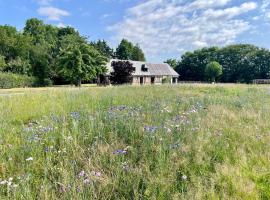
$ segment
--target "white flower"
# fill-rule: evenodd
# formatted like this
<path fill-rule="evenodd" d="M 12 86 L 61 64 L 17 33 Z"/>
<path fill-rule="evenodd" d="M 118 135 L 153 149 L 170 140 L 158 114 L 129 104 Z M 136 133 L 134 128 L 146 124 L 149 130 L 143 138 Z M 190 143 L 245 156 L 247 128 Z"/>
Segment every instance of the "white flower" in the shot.
<path fill-rule="evenodd" d="M 30 157 L 25 160 L 27 161 L 33 161 L 33 157 Z"/>
<path fill-rule="evenodd" d="M 8 182 L 5 180 L 4 180 L 0 182 L 0 185 L 4 185 Z"/>
<path fill-rule="evenodd" d="M 182 175 L 182 180 L 185 180 L 183 181 L 187 180 L 187 176 L 186 175 Z"/>

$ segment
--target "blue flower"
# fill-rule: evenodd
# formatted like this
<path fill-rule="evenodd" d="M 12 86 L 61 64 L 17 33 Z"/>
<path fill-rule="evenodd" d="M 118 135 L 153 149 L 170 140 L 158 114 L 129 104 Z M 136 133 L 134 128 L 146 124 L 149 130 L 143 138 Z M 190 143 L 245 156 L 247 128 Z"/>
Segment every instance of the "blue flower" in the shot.
<path fill-rule="evenodd" d="M 71 112 L 70 115 L 72 118 L 72 119 L 77 120 L 81 119 L 80 118 L 80 113 L 78 112 Z"/>
<path fill-rule="evenodd" d="M 127 151 L 125 150 L 121 150 L 119 149 L 115 151 L 114 150 L 113 154 L 123 155 L 127 154 Z"/>
<path fill-rule="evenodd" d="M 151 133 L 155 133 L 157 131 L 158 127 L 154 126 L 145 126 L 144 129 L 145 132 Z"/>

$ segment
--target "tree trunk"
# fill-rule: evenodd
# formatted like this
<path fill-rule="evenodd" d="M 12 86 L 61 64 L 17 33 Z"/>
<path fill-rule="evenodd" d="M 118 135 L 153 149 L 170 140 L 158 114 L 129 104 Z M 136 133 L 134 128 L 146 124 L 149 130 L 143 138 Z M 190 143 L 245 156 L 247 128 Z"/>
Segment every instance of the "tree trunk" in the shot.
<path fill-rule="evenodd" d="M 76 85 L 76 87 L 81 87 L 81 85 L 82 79 L 80 78 L 78 78 Z"/>

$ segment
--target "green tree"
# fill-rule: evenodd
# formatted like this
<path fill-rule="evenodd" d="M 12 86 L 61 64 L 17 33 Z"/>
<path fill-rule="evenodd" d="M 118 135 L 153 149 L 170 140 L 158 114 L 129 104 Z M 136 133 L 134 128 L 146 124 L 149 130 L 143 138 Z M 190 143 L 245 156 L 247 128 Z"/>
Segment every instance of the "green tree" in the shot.
<path fill-rule="evenodd" d="M 125 39 L 123 39 L 120 43 L 118 47 L 117 46 L 116 51 L 115 53 L 117 58 L 123 60 L 131 60 L 133 52 L 133 47 L 132 43 Z"/>
<path fill-rule="evenodd" d="M 163 62 L 166 63 L 170 65 L 173 69 L 177 69 L 176 68 L 178 64 L 178 63 L 177 59 L 169 59 Z"/>
<path fill-rule="evenodd" d="M 18 58 L 9 61 L 5 66 L 3 70 L 5 72 L 15 73 L 16 74 L 29 75 L 31 70 L 31 66 L 28 60 L 23 60 L 19 57 L 16 57 Z"/>
<path fill-rule="evenodd" d="M 120 43 L 116 50 L 115 54 L 118 59 L 125 60 L 142 61 L 146 61 L 145 56 L 142 50 L 139 46 L 138 44 L 134 46 L 132 43 L 125 39 L 123 39 Z"/>
<path fill-rule="evenodd" d="M 102 55 L 108 58 L 110 58 L 114 57 L 114 50 L 109 46 L 105 40 L 99 40 L 96 42 L 91 42 L 91 45 L 95 47 Z"/>
<path fill-rule="evenodd" d="M 192 52 L 188 52 L 183 55 L 182 56 L 180 61 L 177 65 L 176 70 L 180 75 L 182 80 L 195 81 L 204 81 L 205 77 L 204 74 L 206 65 L 210 62 L 216 60 L 217 60 L 218 50 L 220 50 L 216 47 L 213 47 L 209 48 L 205 48 Z"/>
<path fill-rule="evenodd" d="M 222 74 L 222 67 L 218 62 L 214 61 L 212 62 L 211 62 L 208 64 L 207 65 L 205 69 L 205 73 L 206 77 L 212 81 L 213 82 L 215 82 L 217 78 L 221 76 Z"/>
<path fill-rule="evenodd" d="M 142 50 L 138 44 L 137 45 L 133 47 L 131 60 L 136 61 L 146 61 L 145 56 Z"/>
<path fill-rule="evenodd" d="M 71 36 L 66 36 L 63 40 L 63 47 L 60 52 L 58 59 L 59 73 L 66 79 L 77 86 L 81 86 L 82 81 L 90 81 L 97 78 L 98 75 L 106 72 L 106 66 L 107 59 L 98 52 L 93 46 L 84 43 L 82 38 L 79 42 L 77 37 Z"/>

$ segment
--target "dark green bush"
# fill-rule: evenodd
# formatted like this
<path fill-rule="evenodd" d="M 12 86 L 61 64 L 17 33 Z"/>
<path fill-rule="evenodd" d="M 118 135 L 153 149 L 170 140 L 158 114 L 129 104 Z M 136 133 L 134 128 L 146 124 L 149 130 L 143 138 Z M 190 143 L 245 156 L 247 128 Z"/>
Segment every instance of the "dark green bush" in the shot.
<path fill-rule="evenodd" d="M 26 87 L 31 87 L 36 86 L 37 80 L 36 82 L 36 78 L 27 76 L 25 75 L 21 75 L 9 73 L 4 73 L 0 72 L 0 88 L 5 89 L 11 88 Z"/>

